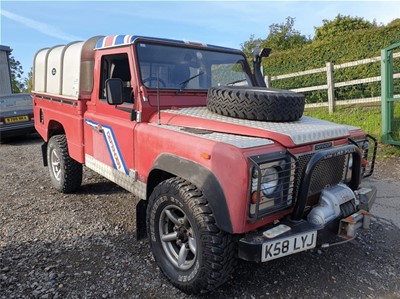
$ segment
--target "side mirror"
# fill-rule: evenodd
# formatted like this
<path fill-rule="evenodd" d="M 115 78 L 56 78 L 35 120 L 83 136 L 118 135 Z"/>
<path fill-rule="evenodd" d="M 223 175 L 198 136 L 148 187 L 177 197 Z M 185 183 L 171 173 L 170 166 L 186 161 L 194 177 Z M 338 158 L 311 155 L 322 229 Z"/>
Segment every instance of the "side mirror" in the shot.
<path fill-rule="evenodd" d="M 260 58 L 264 57 L 268 57 L 270 55 L 271 51 L 271 49 L 269 48 L 259 48 L 257 47 L 252 50 L 253 61 L 255 61 Z"/>
<path fill-rule="evenodd" d="M 123 97 L 123 83 L 121 79 L 119 78 L 110 78 L 112 79 L 107 79 L 105 83 L 106 91 L 106 99 L 108 104 L 113 105 L 119 105 L 123 103 L 124 102 Z"/>

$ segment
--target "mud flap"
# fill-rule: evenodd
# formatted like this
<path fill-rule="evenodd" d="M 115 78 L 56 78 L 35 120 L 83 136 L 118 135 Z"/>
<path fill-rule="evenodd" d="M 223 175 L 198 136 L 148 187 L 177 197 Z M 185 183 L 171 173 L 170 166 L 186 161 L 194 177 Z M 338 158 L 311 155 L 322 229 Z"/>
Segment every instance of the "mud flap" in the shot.
<path fill-rule="evenodd" d="M 46 142 L 44 142 L 41 146 L 42 158 L 43 162 L 43 166 L 47 167 L 48 166 L 47 155 L 47 147 L 48 143 Z"/>

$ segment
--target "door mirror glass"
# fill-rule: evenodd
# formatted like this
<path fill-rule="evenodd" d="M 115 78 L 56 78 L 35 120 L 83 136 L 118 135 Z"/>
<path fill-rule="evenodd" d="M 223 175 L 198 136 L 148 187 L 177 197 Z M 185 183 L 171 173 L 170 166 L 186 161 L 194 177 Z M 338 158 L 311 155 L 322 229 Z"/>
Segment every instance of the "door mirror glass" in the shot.
<path fill-rule="evenodd" d="M 107 79 L 105 83 L 106 87 L 106 99 L 108 104 L 113 105 L 119 105 L 123 103 L 124 102 L 123 97 L 123 83 L 121 79 L 119 78 L 110 78 L 112 79 Z"/>

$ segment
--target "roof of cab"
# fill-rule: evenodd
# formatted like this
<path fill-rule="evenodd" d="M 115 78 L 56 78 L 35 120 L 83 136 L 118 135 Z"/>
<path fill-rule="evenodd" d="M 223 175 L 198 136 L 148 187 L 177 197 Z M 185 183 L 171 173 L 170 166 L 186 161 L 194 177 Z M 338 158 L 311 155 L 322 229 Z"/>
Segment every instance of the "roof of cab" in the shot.
<path fill-rule="evenodd" d="M 156 41 L 168 42 L 184 44 L 195 45 L 199 46 L 216 48 L 220 49 L 233 50 L 238 50 L 236 49 L 212 45 L 196 42 L 192 42 L 188 41 L 171 39 L 151 37 L 132 35 L 113 35 L 109 36 L 105 36 L 99 39 L 96 44 L 95 49 L 100 49 L 120 46 L 124 45 L 131 44 L 137 39 L 139 38 Z"/>

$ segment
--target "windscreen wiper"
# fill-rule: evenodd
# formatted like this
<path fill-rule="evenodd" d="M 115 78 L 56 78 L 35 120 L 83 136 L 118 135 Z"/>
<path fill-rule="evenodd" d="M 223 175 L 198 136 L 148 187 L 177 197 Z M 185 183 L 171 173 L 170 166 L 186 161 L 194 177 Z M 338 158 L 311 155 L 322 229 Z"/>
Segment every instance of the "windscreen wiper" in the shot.
<path fill-rule="evenodd" d="M 197 74 L 191 77 L 190 77 L 182 82 L 178 84 L 180 85 L 179 93 L 180 92 L 181 92 L 185 89 L 187 85 L 191 80 L 196 78 L 204 74 L 204 72 L 202 71 Z"/>
<path fill-rule="evenodd" d="M 245 77 L 244 79 L 236 80 L 232 82 L 226 83 L 227 87 L 229 85 L 233 85 L 237 83 L 243 82 L 247 80 Z"/>

